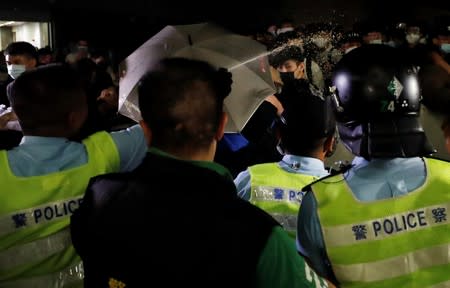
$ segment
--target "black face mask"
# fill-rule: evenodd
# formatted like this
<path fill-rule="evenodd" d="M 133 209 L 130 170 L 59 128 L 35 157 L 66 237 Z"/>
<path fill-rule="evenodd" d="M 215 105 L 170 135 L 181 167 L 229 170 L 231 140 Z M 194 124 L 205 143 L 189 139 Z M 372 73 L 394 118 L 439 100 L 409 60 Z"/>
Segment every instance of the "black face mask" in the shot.
<path fill-rule="evenodd" d="M 287 83 L 292 81 L 295 80 L 294 72 L 280 72 L 280 77 L 283 83 Z"/>

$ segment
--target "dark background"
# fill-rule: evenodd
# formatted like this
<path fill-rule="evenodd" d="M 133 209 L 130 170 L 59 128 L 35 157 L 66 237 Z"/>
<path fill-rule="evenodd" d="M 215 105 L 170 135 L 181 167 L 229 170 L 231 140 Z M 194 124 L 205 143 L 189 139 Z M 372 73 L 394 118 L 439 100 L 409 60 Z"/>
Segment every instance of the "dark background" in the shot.
<path fill-rule="evenodd" d="M 354 22 L 370 19 L 387 23 L 412 19 L 427 20 L 442 14 L 450 15 L 450 4 L 444 0 L 433 0 L 400 2 L 393 0 L 364 1 L 352 0 L 316 0 L 302 1 L 296 0 L 248 1 L 244 0 L 212 1 L 187 0 L 183 1 L 165 0 L 154 1 L 128 0 L 107 1 L 103 0 L 20 0 L 10 1 L 0 0 L 0 19 L 5 20 L 49 21 L 53 22 L 53 48 L 58 49 L 65 47 L 71 42 L 83 38 L 88 40 L 92 46 L 113 48 L 122 59 L 166 25 L 187 24 L 205 21 L 215 22 L 235 32 L 248 34 L 263 30 L 271 24 L 286 18 L 292 19 L 297 24 L 304 24 L 317 21 L 335 21 L 349 30 Z"/>

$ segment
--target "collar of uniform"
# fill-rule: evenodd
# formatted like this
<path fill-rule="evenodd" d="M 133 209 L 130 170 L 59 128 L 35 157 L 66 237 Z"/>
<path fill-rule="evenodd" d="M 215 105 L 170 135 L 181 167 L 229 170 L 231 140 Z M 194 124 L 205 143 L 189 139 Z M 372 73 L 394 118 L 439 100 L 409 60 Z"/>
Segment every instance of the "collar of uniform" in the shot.
<path fill-rule="evenodd" d="M 293 154 L 288 154 L 283 156 L 282 161 L 280 161 L 280 166 L 285 169 L 291 172 L 295 172 L 305 174 L 314 174 L 327 175 L 328 173 L 325 168 L 324 163 L 319 159 L 310 157 L 291 155 Z"/>
<path fill-rule="evenodd" d="M 363 175 L 369 175 L 373 179 L 380 179 L 395 177 L 391 175 L 394 175 L 396 173 L 401 173 L 411 167 L 424 165 L 423 158 L 419 157 L 398 158 L 374 158 L 369 161 L 361 157 L 356 158 L 352 161 L 353 167 L 345 172 L 345 179 L 350 180 L 355 174 Z M 367 176 L 360 176 L 365 177 Z"/>
<path fill-rule="evenodd" d="M 159 155 L 165 157 L 167 157 L 181 161 L 186 161 L 191 163 L 194 165 L 212 170 L 221 175 L 224 177 L 228 178 L 231 180 L 233 180 L 232 176 L 228 169 L 221 165 L 215 162 L 211 161 L 200 161 L 186 160 L 182 160 L 174 156 L 159 149 L 154 147 L 150 147 L 147 152 Z"/>
<path fill-rule="evenodd" d="M 61 144 L 65 143 L 69 141 L 67 138 L 59 137 L 52 137 L 32 136 L 26 136 L 24 135 L 21 140 L 20 145 L 54 145 Z"/>

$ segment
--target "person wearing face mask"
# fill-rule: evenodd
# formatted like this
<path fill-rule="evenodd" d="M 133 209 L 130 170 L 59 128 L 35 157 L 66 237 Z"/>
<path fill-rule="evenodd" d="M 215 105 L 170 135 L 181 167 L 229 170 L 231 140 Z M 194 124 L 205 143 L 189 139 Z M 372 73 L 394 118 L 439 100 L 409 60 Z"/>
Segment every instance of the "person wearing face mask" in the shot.
<path fill-rule="evenodd" d="M 358 32 L 354 31 L 351 30 L 344 33 L 339 42 L 339 48 L 343 54 L 347 54 L 348 53 L 354 49 L 359 47 L 362 45 L 362 41 L 361 36 Z"/>
<path fill-rule="evenodd" d="M 330 86 L 326 83 L 329 83 L 334 66 L 339 61 L 342 56 L 342 52 L 334 45 L 341 34 L 340 27 L 336 25 L 327 23 L 318 22 L 309 24 L 306 27 L 306 40 L 305 51 L 306 55 L 312 58 L 320 67 L 323 73 L 325 84 L 325 86 Z"/>
<path fill-rule="evenodd" d="M 37 48 L 28 42 L 23 41 L 11 42 L 4 50 L 5 61 L 7 65 L 8 75 L 14 80 L 21 75 L 25 71 L 33 69 L 37 67 L 38 61 L 38 57 Z M 13 81 L 7 85 L 6 92 L 9 99 L 9 97 L 13 88 L 14 81 Z M 8 100 L 8 103 L 4 103 L 6 106 L 10 106 Z"/>
<path fill-rule="evenodd" d="M 419 43 L 413 47 L 407 47 L 401 54 L 409 56 L 409 62 L 413 64 L 417 67 L 423 99 L 423 105 L 421 113 L 421 120 L 431 142 L 438 151 L 434 154 L 436 158 L 450 160 L 450 152 L 446 148 L 446 141 L 442 134 L 436 132 L 441 124 L 441 119 L 433 112 L 448 106 L 442 103 L 448 102 L 450 82 L 450 68 L 448 56 L 446 61 L 445 56 L 440 47 L 441 41 L 445 39 L 446 29 L 448 27 L 441 22 L 436 22 L 429 25 L 428 40 L 426 44 Z"/>
<path fill-rule="evenodd" d="M 272 47 L 269 57 L 269 64 L 275 69 L 281 83 L 277 83 L 274 78 L 275 85 L 279 85 L 281 90 L 284 84 L 295 79 L 307 79 L 312 84 L 320 90 L 323 91 L 325 84 L 322 71 L 319 65 L 310 57 L 305 57 L 302 47 L 295 45 L 286 45 L 287 41 L 286 39 L 286 43 L 281 42 L 277 42 L 276 46 Z M 277 95 L 279 98 L 282 105 L 284 101 L 281 96 L 283 94 L 279 93 Z"/>
<path fill-rule="evenodd" d="M 450 63 L 450 17 L 447 18 L 449 19 L 444 19 L 440 21 L 441 22 L 435 26 L 437 26 L 432 34 L 431 41 L 434 47 L 437 48 L 436 51 L 445 61 L 447 64 Z M 450 74 L 450 71 L 447 66 L 447 70 Z"/>
<path fill-rule="evenodd" d="M 384 27 L 384 24 L 372 20 L 368 20 L 360 23 L 355 23 L 354 28 L 359 31 L 360 31 L 362 39 L 363 44 L 384 44 L 386 40 L 386 27 Z"/>

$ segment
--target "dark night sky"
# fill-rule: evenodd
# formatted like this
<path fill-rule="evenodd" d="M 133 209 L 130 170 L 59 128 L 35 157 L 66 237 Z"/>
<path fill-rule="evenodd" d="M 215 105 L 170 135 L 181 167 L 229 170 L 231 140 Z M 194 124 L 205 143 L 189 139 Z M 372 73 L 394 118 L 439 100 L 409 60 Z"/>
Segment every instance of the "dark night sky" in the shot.
<path fill-rule="evenodd" d="M 393 7 L 394 0 L 375 0 L 371 1 L 351 0 L 313 0 L 309 1 L 289 0 L 261 0 L 257 2 L 241 0 L 230 0 L 224 1 L 210 0 L 205 4 L 200 0 L 189 0 L 179 1 L 161 0 L 157 1 L 131 0 L 17 0 L 13 1 L 0 1 L 0 17 L 4 20 L 18 20 L 25 17 L 29 20 L 40 18 L 52 19 L 55 24 L 56 46 L 62 46 L 69 42 L 83 37 L 110 47 L 123 48 L 125 54 L 129 52 L 126 47 L 136 48 L 146 40 L 166 25 L 173 24 L 186 24 L 204 21 L 213 21 L 237 32 L 247 32 L 263 28 L 284 18 L 291 18 L 298 24 L 303 24 L 315 21 L 334 21 L 343 25 L 348 28 L 356 21 L 369 18 L 386 21 L 412 18 L 427 19 L 439 14 L 450 14 L 450 7 L 445 0 L 429 0 L 423 1 L 413 0 L 405 3 L 396 3 L 399 8 Z"/>

